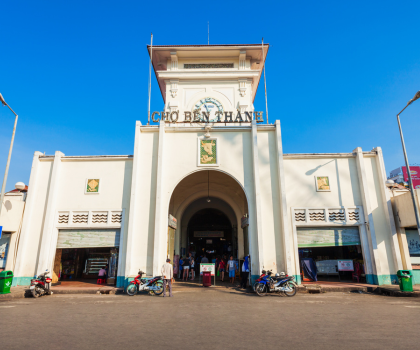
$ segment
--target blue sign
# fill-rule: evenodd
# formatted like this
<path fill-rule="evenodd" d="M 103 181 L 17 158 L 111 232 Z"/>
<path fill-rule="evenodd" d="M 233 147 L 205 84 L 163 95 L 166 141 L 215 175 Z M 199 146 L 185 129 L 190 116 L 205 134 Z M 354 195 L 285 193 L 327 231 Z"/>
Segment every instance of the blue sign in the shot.
<path fill-rule="evenodd" d="M 2 232 L 3 227 L 1 225 L 0 228 L 0 238 L 1 240 Z"/>

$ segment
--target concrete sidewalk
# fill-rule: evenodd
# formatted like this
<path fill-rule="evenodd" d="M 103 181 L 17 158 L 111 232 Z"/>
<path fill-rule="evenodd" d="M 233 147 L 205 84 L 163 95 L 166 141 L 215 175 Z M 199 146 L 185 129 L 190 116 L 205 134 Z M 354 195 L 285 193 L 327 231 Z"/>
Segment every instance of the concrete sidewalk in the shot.
<path fill-rule="evenodd" d="M 398 285 L 391 285 L 381 286 L 359 283 L 329 282 L 305 282 L 298 286 L 298 293 L 310 293 L 347 292 L 359 292 L 372 293 L 400 297 L 420 297 L 420 284 L 414 287 L 415 291 L 411 293 L 401 292 Z M 58 285 L 52 286 L 51 290 L 55 294 L 120 294 L 124 293 L 124 289 L 113 286 L 103 285 L 80 281 L 63 281 Z M 180 291 L 187 290 L 199 293 L 202 289 L 226 289 L 238 292 L 249 293 L 254 293 L 250 286 L 245 290 L 240 288 L 237 281 L 233 284 L 227 281 L 216 281 L 216 286 L 212 285 L 211 287 L 206 288 L 202 286 L 202 281 L 197 280 L 187 281 L 177 280 L 173 285 L 173 291 Z M 4 294 L 0 295 L 0 301 L 22 298 L 32 296 L 28 286 L 20 286 L 18 287 L 11 287 L 11 294 Z"/>

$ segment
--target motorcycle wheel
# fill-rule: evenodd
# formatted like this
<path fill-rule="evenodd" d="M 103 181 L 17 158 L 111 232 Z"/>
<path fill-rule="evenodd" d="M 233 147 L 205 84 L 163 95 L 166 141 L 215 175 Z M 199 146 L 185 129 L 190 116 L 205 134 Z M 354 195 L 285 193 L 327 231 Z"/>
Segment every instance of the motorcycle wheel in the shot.
<path fill-rule="evenodd" d="M 263 297 L 261 296 L 266 296 L 267 292 L 267 290 L 266 285 L 259 283 L 256 287 L 256 292 L 259 296 Z"/>
<path fill-rule="evenodd" d="M 154 286 L 158 286 L 159 288 L 159 290 L 153 290 L 153 293 L 158 296 L 159 294 L 160 296 L 163 292 L 163 281 L 158 281 L 154 283 Z"/>
<path fill-rule="evenodd" d="M 31 290 L 33 297 L 38 298 L 40 295 L 41 297 L 41 294 L 39 290 L 38 291 L 38 287 L 35 287 L 35 288 Z"/>
<path fill-rule="evenodd" d="M 256 289 L 259 284 L 259 282 L 255 282 L 253 286 L 253 291 L 256 292 Z"/>
<path fill-rule="evenodd" d="M 289 282 L 287 282 L 285 286 L 293 290 L 290 292 L 288 292 L 284 291 L 284 294 L 289 297 L 291 297 L 295 295 L 296 295 L 297 291 L 296 287 L 293 283 Z"/>
<path fill-rule="evenodd" d="M 127 287 L 126 291 L 129 296 L 134 296 L 137 292 L 137 286 L 135 284 L 131 284 Z"/>

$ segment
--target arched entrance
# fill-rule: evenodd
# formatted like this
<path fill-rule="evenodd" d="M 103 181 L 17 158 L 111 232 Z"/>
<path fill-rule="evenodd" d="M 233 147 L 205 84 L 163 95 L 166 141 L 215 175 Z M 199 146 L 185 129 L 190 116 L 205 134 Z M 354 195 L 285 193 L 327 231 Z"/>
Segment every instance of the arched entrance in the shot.
<path fill-rule="evenodd" d="M 220 256 L 224 254 L 233 254 L 235 259 L 237 256 L 237 236 L 233 226 L 226 214 L 220 210 L 212 208 L 206 208 L 196 212 L 189 221 L 187 227 L 187 242 L 188 250 L 197 253 L 193 255 L 206 255 L 210 261 L 217 256 Z"/>
<path fill-rule="evenodd" d="M 234 178 L 223 172 L 211 169 L 206 169 L 190 174 L 180 181 L 173 191 L 170 201 L 168 213 L 177 219 L 177 227 L 174 233 L 173 255 L 184 256 L 191 252 L 209 254 L 214 258 L 218 255 L 227 254 L 232 255 L 237 259 L 243 259 L 244 255 L 249 253 L 247 226 L 241 227 L 241 218 L 248 213 L 248 204 L 246 195 L 242 187 Z M 170 236 L 167 241 L 170 242 Z"/>

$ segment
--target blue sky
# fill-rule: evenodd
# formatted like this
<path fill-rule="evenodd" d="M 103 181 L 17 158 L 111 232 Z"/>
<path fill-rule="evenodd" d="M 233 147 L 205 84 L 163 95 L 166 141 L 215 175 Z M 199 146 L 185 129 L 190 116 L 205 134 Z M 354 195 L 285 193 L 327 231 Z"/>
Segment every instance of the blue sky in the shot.
<path fill-rule="evenodd" d="M 420 48 L 418 37 L 420 1 L 368 1 L 215 1 L 203 3 L 192 1 L 175 2 L 131 1 L 2 1 L 0 17 L 1 42 L 0 51 L 0 92 L 19 115 L 19 119 L 7 188 L 12 189 L 17 181 L 28 183 L 33 153 L 39 151 L 52 155 L 57 149 L 68 155 L 133 154 L 135 120 L 147 121 L 148 57 L 146 47 L 153 31 L 155 45 L 207 44 L 207 21 L 210 21 L 210 44 L 259 43 L 262 37 L 271 45 L 266 65 L 269 116 L 272 123 L 276 118 L 281 120 L 284 149 L 285 153 L 328 152 L 350 152 L 358 146 L 367 151 L 377 146 L 383 147 L 387 172 L 404 164 L 395 115 L 420 88 Z M 402 122 L 410 163 L 420 163 L 419 146 L 420 100 L 403 113 Z M 6 107 L 0 107 L 0 179 L 3 176 L 14 119 Z M 162 110 L 163 102 L 154 75 L 152 85 L 152 110 Z M 261 83 L 254 105 L 257 110 L 265 110 L 263 85 Z"/>

